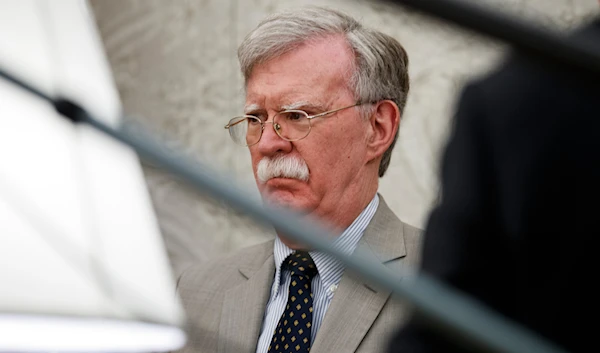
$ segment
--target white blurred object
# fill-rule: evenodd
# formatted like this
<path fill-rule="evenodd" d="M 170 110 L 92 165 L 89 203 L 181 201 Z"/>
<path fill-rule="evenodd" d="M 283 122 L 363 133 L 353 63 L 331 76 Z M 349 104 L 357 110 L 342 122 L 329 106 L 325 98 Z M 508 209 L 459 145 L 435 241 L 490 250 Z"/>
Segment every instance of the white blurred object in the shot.
<path fill-rule="evenodd" d="M 131 150 L 86 126 L 76 126 L 56 114 L 49 104 L 0 78 L 0 352 L 48 351 L 57 352 L 155 352 L 177 349 L 185 343 L 184 316 L 175 288 L 175 284 L 137 156 Z M 97 118 L 116 127 L 120 122 L 120 103 L 88 3 L 82 0 L 0 0 L 0 67 L 22 78 L 51 96 L 69 98 L 82 105 Z"/>

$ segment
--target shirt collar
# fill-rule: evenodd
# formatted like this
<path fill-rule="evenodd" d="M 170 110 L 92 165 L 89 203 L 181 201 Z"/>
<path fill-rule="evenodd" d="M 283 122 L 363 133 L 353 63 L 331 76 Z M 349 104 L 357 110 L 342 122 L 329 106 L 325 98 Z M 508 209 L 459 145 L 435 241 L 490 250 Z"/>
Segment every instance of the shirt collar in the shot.
<path fill-rule="evenodd" d="M 333 241 L 333 245 L 346 254 L 351 255 L 355 250 L 366 228 L 377 210 L 379 202 L 378 194 L 376 194 L 371 201 L 347 229 L 338 237 Z M 318 251 L 310 251 L 309 253 L 314 261 L 321 279 L 321 284 L 328 295 L 332 296 L 341 278 L 345 267 L 340 261 L 325 253 Z M 286 258 L 295 251 L 287 247 L 277 236 L 274 243 L 274 258 L 276 269 L 274 284 L 272 288 L 272 295 L 276 296 L 279 290 L 282 272 L 282 265 Z"/>

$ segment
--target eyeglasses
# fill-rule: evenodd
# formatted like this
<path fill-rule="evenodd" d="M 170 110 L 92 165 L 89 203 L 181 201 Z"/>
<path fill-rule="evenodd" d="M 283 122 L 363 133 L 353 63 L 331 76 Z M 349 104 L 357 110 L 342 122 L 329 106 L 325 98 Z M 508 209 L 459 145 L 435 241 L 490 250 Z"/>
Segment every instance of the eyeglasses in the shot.
<path fill-rule="evenodd" d="M 229 132 L 232 139 L 235 143 L 244 146 L 251 146 L 259 142 L 266 124 L 271 124 L 278 136 L 287 141 L 297 141 L 307 137 L 311 130 L 311 120 L 315 118 L 325 116 L 346 109 L 364 104 L 365 103 L 358 102 L 352 105 L 328 111 L 314 115 L 310 115 L 302 110 L 285 110 L 278 113 L 274 116 L 271 122 L 263 121 L 256 116 L 248 115 L 239 116 L 231 119 L 225 127 Z"/>

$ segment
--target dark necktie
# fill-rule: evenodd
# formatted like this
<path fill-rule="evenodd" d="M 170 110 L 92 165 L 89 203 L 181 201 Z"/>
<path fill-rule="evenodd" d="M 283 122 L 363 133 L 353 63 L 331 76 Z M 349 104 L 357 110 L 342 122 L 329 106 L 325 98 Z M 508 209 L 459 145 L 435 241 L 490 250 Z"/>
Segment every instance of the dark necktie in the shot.
<path fill-rule="evenodd" d="M 306 353 L 310 351 L 311 339 L 311 331 L 313 312 L 313 295 L 311 287 L 311 280 L 317 273 L 317 269 L 310 255 L 306 252 L 296 252 L 288 257 L 286 264 L 291 272 L 291 279 L 288 294 L 288 299 L 286 307 L 275 330 L 268 352 L 273 353 Z"/>

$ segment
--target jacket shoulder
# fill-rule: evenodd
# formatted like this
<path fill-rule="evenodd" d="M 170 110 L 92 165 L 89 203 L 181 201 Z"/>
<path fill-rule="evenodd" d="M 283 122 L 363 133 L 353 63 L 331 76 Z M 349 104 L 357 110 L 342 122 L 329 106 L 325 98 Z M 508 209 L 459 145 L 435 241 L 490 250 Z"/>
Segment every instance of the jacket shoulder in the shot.
<path fill-rule="evenodd" d="M 402 221 L 400 221 L 402 225 L 403 232 L 405 237 L 411 240 L 420 241 L 420 240 L 423 236 L 424 232 L 424 230 L 418 228 Z"/>
<path fill-rule="evenodd" d="M 241 267 L 260 267 L 273 252 L 273 239 L 256 245 L 241 249 L 226 256 L 216 259 L 203 262 L 194 263 L 182 272 L 177 281 L 177 289 L 181 292 L 187 289 L 196 290 L 203 288 L 219 291 L 224 290 L 234 285 L 238 284 L 242 276 L 238 269 Z"/>

